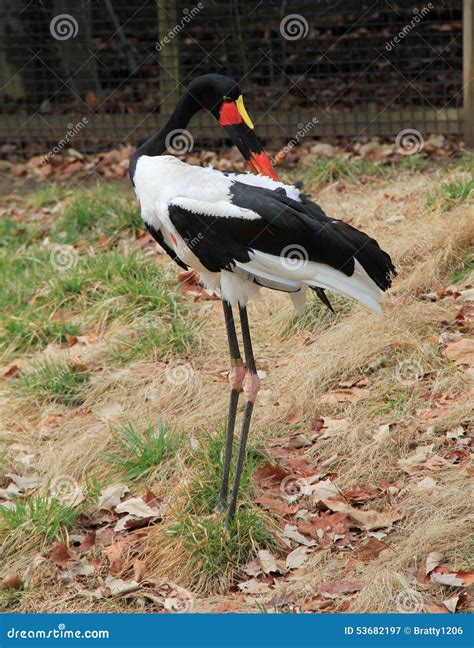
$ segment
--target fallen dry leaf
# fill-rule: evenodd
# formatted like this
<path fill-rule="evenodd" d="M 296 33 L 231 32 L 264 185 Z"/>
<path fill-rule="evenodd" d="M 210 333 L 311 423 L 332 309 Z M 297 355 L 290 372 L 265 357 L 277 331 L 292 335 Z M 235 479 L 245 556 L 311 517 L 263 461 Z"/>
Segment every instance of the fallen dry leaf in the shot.
<path fill-rule="evenodd" d="M 53 547 L 51 554 L 51 559 L 54 564 L 59 565 L 64 565 L 75 558 L 74 557 L 65 542 L 57 542 Z"/>
<path fill-rule="evenodd" d="M 127 554 L 129 550 L 130 546 L 129 541 L 124 539 L 110 545 L 110 546 L 104 548 L 104 551 L 108 558 L 110 563 L 110 570 L 111 574 L 117 574 L 121 572 L 123 568 L 124 562 L 124 558 Z"/>
<path fill-rule="evenodd" d="M 263 571 L 266 575 L 272 572 L 278 572 L 278 566 L 275 558 L 270 551 L 266 550 L 260 550 L 257 555 Z"/>
<path fill-rule="evenodd" d="M 114 508 L 117 513 L 126 513 L 137 518 L 149 518 L 158 516 L 160 514 L 159 510 L 150 506 L 140 497 L 133 497 L 119 504 Z"/>
<path fill-rule="evenodd" d="M 430 579 L 433 582 L 444 585 L 459 587 L 468 587 L 474 583 L 474 572 L 459 571 L 455 572 L 446 572 L 443 570 L 442 572 L 440 568 L 436 568 L 431 574 Z M 436 570 L 440 569 L 440 571 Z"/>
<path fill-rule="evenodd" d="M 120 502 L 124 495 L 129 492 L 129 488 L 124 484 L 115 484 L 106 488 L 101 494 L 99 498 L 98 505 L 98 509 L 103 510 L 111 510 L 115 508 Z"/>
<path fill-rule="evenodd" d="M 330 405 L 337 405 L 346 402 L 356 402 L 369 394 L 369 390 L 363 388 L 353 387 L 355 388 L 334 389 L 321 396 L 320 401 L 322 403 Z"/>
<path fill-rule="evenodd" d="M 10 378 L 20 371 L 19 367 L 17 365 L 13 365 L 9 367 L 9 368 L 3 375 L 4 378 Z"/>
<path fill-rule="evenodd" d="M 376 538 L 371 537 L 361 542 L 357 549 L 357 556 L 362 560 L 366 561 L 378 558 L 381 552 L 388 548 L 388 544 Z"/>
<path fill-rule="evenodd" d="M 314 546 L 317 543 L 313 540 L 310 540 L 300 533 L 295 526 L 286 524 L 284 528 L 282 536 L 285 539 L 293 540 L 298 543 L 305 546 L 310 547 Z"/>
<path fill-rule="evenodd" d="M 474 367 L 474 339 L 466 338 L 461 338 L 460 340 L 449 343 L 446 347 L 444 352 L 447 358 L 451 360 L 458 365 L 465 365 L 469 367 Z"/>
<path fill-rule="evenodd" d="M 27 476 L 23 476 L 15 473 L 7 473 L 6 477 L 9 476 L 19 489 L 24 492 L 26 491 L 33 490 L 44 484 L 46 482 L 46 478 L 36 474 L 32 474 Z"/>
<path fill-rule="evenodd" d="M 460 599 L 460 595 L 454 595 L 443 601 L 443 604 L 449 612 L 454 613 L 455 613 Z"/>
<path fill-rule="evenodd" d="M 255 470 L 253 474 L 253 480 L 255 484 L 272 488 L 279 487 L 282 480 L 290 474 L 290 473 L 280 465 L 267 462 Z"/>
<path fill-rule="evenodd" d="M 262 572 L 262 567 L 260 563 L 256 560 L 252 560 L 245 566 L 243 571 L 248 575 L 254 577 L 260 575 Z"/>
<path fill-rule="evenodd" d="M 266 593 L 271 591 L 269 586 L 267 583 L 260 581 L 255 578 L 253 578 L 246 581 L 244 581 L 238 584 L 239 589 L 244 592 L 253 594 L 257 594 Z"/>
<path fill-rule="evenodd" d="M 433 551 L 428 554 L 426 559 L 425 566 L 425 576 L 429 575 L 435 568 L 439 566 L 444 556 L 441 552 L 437 551 Z"/>
<path fill-rule="evenodd" d="M 303 546 L 299 546 L 287 555 L 286 560 L 286 565 L 287 569 L 295 569 L 301 566 L 308 558 L 308 547 Z"/>
<path fill-rule="evenodd" d="M 140 582 L 145 578 L 147 571 L 145 564 L 143 561 L 138 558 L 134 560 L 133 567 L 133 576 L 135 581 Z"/>
<path fill-rule="evenodd" d="M 340 494 L 338 489 L 335 485 L 330 479 L 325 479 L 327 480 L 322 480 L 313 485 L 309 487 L 311 495 L 311 500 L 314 502 L 325 500 L 334 497 L 339 496 Z"/>
<path fill-rule="evenodd" d="M 81 560 L 68 563 L 67 568 L 68 571 L 72 577 L 83 576 L 89 576 L 95 573 L 96 567 L 94 564 L 89 561 L 83 559 Z"/>
<path fill-rule="evenodd" d="M 333 581 L 322 586 L 320 593 L 323 597 L 328 598 L 334 599 L 344 594 L 353 593 L 361 590 L 365 585 L 365 583 L 361 581 L 349 581 L 342 580 L 338 581 Z"/>
<path fill-rule="evenodd" d="M 83 553 L 88 551 L 93 547 L 94 547 L 96 540 L 96 532 L 97 531 L 93 530 L 86 535 L 77 549 L 78 552 Z"/>
<path fill-rule="evenodd" d="M 395 511 L 391 512 L 379 512 L 372 510 L 367 510 L 357 509 L 344 502 L 329 499 L 323 502 L 330 510 L 343 513 L 347 515 L 354 521 L 355 525 L 366 530 L 391 527 L 395 521 L 399 520 L 404 516 L 400 513 Z"/>
<path fill-rule="evenodd" d="M 319 439 L 324 440 L 340 434 L 346 432 L 349 428 L 349 420 L 342 418 L 343 419 L 335 418 L 323 418 L 323 425 Z"/>
<path fill-rule="evenodd" d="M 125 594 L 136 591 L 140 588 L 140 584 L 135 581 L 126 581 L 122 579 L 111 577 L 113 576 L 108 576 L 105 580 L 105 586 L 110 590 L 110 594 L 113 596 Z"/>

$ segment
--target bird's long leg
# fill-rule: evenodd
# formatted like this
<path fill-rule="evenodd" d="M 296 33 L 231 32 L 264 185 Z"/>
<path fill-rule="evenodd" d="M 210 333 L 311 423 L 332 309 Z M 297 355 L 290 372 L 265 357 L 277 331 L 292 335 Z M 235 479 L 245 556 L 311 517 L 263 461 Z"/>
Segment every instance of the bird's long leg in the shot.
<path fill-rule="evenodd" d="M 247 366 L 247 372 L 245 378 L 243 390 L 245 401 L 245 406 L 241 434 L 231 498 L 228 510 L 226 523 L 228 528 L 232 521 L 236 510 L 239 487 L 246 454 L 246 447 L 254 405 L 260 386 L 260 381 L 258 377 L 253 352 L 247 312 L 246 306 L 239 306 L 245 358 Z"/>
<path fill-rule="evenodd" d="M 218 495 L 217 508 L 218 511 L 224 511 L 227 505 L 228 488 L 230 468 L 232 456 L 234 432 L 239 396 L 241 391 L 245 375 L 245 370 L 240 353 L 232 308 L 229 302 L 223 300 L 223 305 L 229 348 L 231 363 L 231 368 L 229 376 L 229 380 L 231 387 L 227 425 L 222 479 Z"/>

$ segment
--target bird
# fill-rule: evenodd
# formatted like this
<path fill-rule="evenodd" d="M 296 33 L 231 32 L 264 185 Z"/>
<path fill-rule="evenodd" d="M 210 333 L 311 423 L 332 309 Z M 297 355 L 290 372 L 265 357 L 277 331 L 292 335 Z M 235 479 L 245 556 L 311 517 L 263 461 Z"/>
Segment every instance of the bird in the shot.
<path fill-rule="evenodd" d="M 260 384 L 252 343 L 247 307 L 248 303 L 257 298 L 262 288 L 289 293 L 298 312 L 304 310 L 307 288 L 313 289 L 326 305 L 330 307 L 325 291 L 330 290 L 355 299 L 381 315 L 382 293 L 390 287 L 396 271 L 390 257 L 373 238 L 343 221 L 327 216 L 319 205 L 303 192 L 300 185 L 282 182 L 262 146 L 246 108 L 239 84 L 230 77 L 219 74 L 206 74 L 193 79 L 184 90 L 172 114 L 160 130 L 137 148 L 130 160 L 129 175 L 141 208 L 141 216 L 148 231 L 177 265 L 186 270 L 194 270 L 207 288 L 219 292 L 222 302 L 230 359 L 230 397 L 226 429 L 222 476 L 216 499 L 216 512 L 225 513 L 225 527 L 230 530 L 237 509 L 238 495 L 252 416 Z M 205 111 L 218 121 L 245 159 L 251 171 L 246 173 L 221 172 L 213 168 L 191 165 L 180 159 L 170 142 L 173 135 L 191 135 L 186 129 L 192 117 L 200 111 Z M 241 392 L 244 399 L 243 415 L 231 490 L 229 486 L 238 405 Z M 239 313 L 244 356 L 241 355 L 234 314 L 236 308 Z"/>

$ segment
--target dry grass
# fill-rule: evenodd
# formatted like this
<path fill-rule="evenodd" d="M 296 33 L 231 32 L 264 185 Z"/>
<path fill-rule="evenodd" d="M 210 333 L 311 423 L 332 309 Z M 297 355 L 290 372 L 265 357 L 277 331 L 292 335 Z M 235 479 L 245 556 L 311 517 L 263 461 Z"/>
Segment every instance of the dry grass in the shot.
<path fill-rule="evenodd" d="M 369 187 L 325 188 L 316 196 L 324 209 L 365 229 L 392 253 L 400 274 L 385 301 L 385 317 L 379 318 L 357 305 L 340 315 L 332 326 L 287 328 L 293 313 L 288 299 L 268 291 L 249 309 L 258 366 L 266 373 L 251 432 L 263 453 L 267 437 L 286 437 L 291 429 L 285 420 L 296 411 L 305 412 L 299 428 L 304 429 L 320 416 L 343 416 L 350 421 L 349 432 L 317 443 L 304 454 L 308 461 L 329 466 L 341 491 L 386 479 L 399 486 L 392 504 L 404 517 L 390 537 L 390 548 L 366 564 L 349 552 L 316 551 L 305 566 L 278 583 L 269 598 L 290 592 L 302 600 L 311 598 L 322 583 L 340 578 L 366 581 L 366 587 L 350 601 L 350 612 L 387 612 L 400 610 L 400 593 L 438 604 L 444 595 L 442 586 L 416 584 L 413 577 L 427 553 L 434 548 L 444 552 L 448 563 L 456 570 L 470 566 L 468 475 L 463 467 L 451 464 L 434 474 L 439 485 L 430 496 L 416 488 L 420 477 L 403 474 L 397 463 L 419 445 L 443 446 L 446 429 L 469 421 L 472 385 L 466 373 L 448 362 L 432 339 L 450 326 L 457 308 L 451 297 L 433 303 L 419 299 L 420 295 L 450 284 L 454 271 L 472 251 L 474 232 L 471 201 L 454 205 L 447 212 L 426 198 L 437 191 L 444 171 L 373 180 Z M 209 432 L 218 429 L 227 409 L 228 388 L 217 376 L 228 366 L 225 333 L 220 309 L 212 302 L 191 304 L 191 316 L 203 326 L 188 350 L 151 361 L 140 359 L 118 367 L 109 360 L 119 332 L 128 330 L 129 323 L 111 323 L 95 343 L 67 349 L 57 345 L 10 359 L 3 370 L 16 363 L 26 370 L 46 358 L 85 364 L 93 374 L 78 404 L 8 392 L 3 401 L 5 415 L 0 440 L 5 449 L 5 473 L 12 469 L 19 443 L 34 457 L 34 471 L 51 479 L 67 474 L 82 483 L 93 474 L 104 485 L 124 478 L 105 457 L 114 450 L 114 427 L 125 420 L 165 421 L 205 445 Z M 208 474 L 190 447 L 184 452 L 178 453 L 163 472 L 158 467 L 130 485 L 133 495 L 148 487 L 168 505 L 164 521 L 150 532 L 139 551 L 151 577 L 169 577 L 199 594 L 196 611 L 220 611 L 222 604 L 211 592 L 226 591 L 255 549 L 271 545 L 277 522 L 252 504 L 253 489 L 245 490 L 238 528 L 229 540 L 209 509 L 195 509 L 196 481 Z M 144 611 L 136 604 L 114 599 L 92 602 L 61 584 L 53 565 L 41 565 L 28 591 L 4 594 L 3 605 L 16 611 Z M 0 529 L 1 571 L 23 571 L 41 547 L 8 542 Z M 358 401 L 333 404 L 323 397 L 340 382 L 362 376 L 367 379 L 366 394 Z M 423 392 L 431 387 L 453 396 L 432 425 L 423 414 L 433 405 L 423 400 Z M 422 368 L 423 380 L 406 385 L 397 380 L 397 366 L 408 361 Z M 238 595 L 226 593 L 227 610 L 260 609 Z M 213 542 L 212 556 L 233 556 L 214 565 L 211 579 L 204 569 L 209 537 Z M 390 422 L 391 436 L 379 444 L 373 438 L 374 429 Z M 173 371 L 184 366 L 186 381 L 169 381 Z M 472 274 L 461 279 L 463 284 L 474 281 Z M 245 555 L 232 555 L 240 547 Z M 391 221 L 399 213 L 405 219 Z"/>

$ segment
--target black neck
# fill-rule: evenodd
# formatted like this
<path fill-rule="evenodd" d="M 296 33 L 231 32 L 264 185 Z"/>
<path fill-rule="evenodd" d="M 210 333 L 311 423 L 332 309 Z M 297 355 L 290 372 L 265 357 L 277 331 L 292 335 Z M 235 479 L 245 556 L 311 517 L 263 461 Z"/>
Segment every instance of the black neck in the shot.
<path fill-rule="evenodd" d="M 200 107 L 190 94 L 185 93 L 179 100 L 172 114 L 166 123 L 159 132 L 148 139 L 140 146 L 137 148 L 130 161 L 129 172 L 132 183 L 137 161 L 142 155 L 153 156 L 158 156 L 163 154 L 166 150 L 166 139 L 168 134 L 174 130 L 179 129 L 185 129 L 193 115 L 201 109 L 201 105 Z"/>

